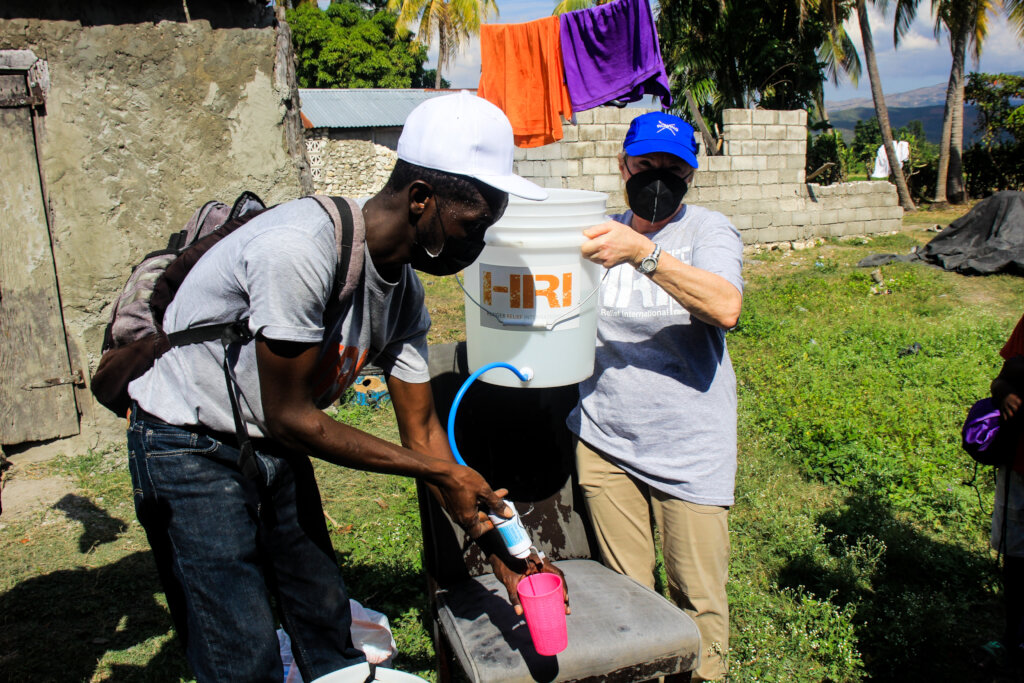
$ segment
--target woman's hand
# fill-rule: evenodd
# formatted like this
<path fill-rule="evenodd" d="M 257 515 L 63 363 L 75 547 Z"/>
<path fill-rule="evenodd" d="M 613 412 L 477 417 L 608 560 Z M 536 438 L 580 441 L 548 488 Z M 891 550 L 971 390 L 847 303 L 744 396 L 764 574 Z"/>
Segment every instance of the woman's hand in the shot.
<path fill-rule="evenodd" d="M 596 226 L 584 230 L 583 235 L 589 240 L 582 245 L 581 251 L 584 258 L 608 268 L 624 263 L 629 263 L 635 267 L 645 257 L 653 251 L 654 245 L 652 241 L 629 226 L 613 220 L 609 220 Z"/>
<path fill-rule="evenodd" d="M 1008 421 L 1013 418 L 1019 409 L 1021 404 L 1021 399 L 1016 393 L 1010 393 L 1005 398 L 1000 406 L 1001 413 L 1004 421 Z"/>

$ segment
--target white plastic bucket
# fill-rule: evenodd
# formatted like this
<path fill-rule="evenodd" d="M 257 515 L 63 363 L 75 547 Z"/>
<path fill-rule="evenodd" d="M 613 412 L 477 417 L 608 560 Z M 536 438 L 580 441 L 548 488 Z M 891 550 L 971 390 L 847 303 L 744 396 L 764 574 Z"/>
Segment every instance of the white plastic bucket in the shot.
<path fill-rule="evenodd" d="M 365 663 L 345 668 L 315 679 L 312 683 L 364 683 L 368 680 L 370 671 L 369 666 Z M 369 680 L 385 683 L 409 683 L 422 682 L 426 680 L 411 674 L 387 668 L 377 667 L 373 678 Z"/>
<path fill-rule="evenodd" d="M 603 268 L 581 257 L 582 231 L 605 220 L 607 194 L 580 190 L 548 189 L 549 198 L 538 202 L 511 196 L 504 216 L 485 233 L 486 247 L 476 262 L 465 271 L 465 310 L 468 362 L 471 373 L 490 362 L 502 361 L 533 371 L 533 379 L 523 383 L 512 372 L 496 370 L 483 374 L 479 379 L 493 384 L 515 387 L 552 387 L 576 383 L 592 375 L 596 343 L 597 293 Z"/>

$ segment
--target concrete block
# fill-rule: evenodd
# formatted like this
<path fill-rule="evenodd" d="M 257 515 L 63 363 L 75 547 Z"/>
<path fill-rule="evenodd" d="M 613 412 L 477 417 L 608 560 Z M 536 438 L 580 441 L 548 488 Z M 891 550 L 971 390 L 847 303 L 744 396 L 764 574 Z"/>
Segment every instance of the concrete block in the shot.
<path fill-rule="evenodd" d="M 582 126 L 579 131 L 579 139 L 582 141 L 604 141 L 608 140 L 605 126 L 601 124 L 590 124 L 592 125 Z"/>
<path fill-rule="evenodd" d="M 833 224 L 837 222 L 837 210 L 824 210 L 819 212 L 820 214 L 820 222 L 823 224 Z"/>
<path fill-rule="evenodd" d="M 582 159 L 582 173 L 585 175 L 608 175 L 616 171 L 617 173 L 617 165 L 614 170 L 611 166 L 611 160 L 607 158 L 595 156 L 595 157 L 586 158 Z"/>
<path fill-rule="evenodd" d="M 795 140 L 788 140 L 779 143 L 780 152 L 789 155 L 799 155 L 802 157 L 806 155 L 806 144 Z"/>
<path fill-rule="evenodd" d="M 527 150 L 525 149 L 516 147 L 514 150 L 514 156 L 513 154 L 514 161 L 526 160 L 527 154 Z"/>
<path fill-rule="evenodd" d="M 593 177 L 593 189 L 597 191 L 606 192 L 621 192 L 623 185 L 623 181 L 619 175 L 597 175 Z M 590 177 L 585 172 L 580 178 Z"/>
<path fill-rule="evenodd" d="M 570 159 L 581 159 L 595 156 L 595 142 L 578 142 L 565 145 L 564 154 L 565 158 Z"/>
<path fill-rule="evenodd" d="M 845 224 L 845 234 L 850 235 L 857 235 L 866 234 L 867 224 L 862 221 L 852 221 Z"/>
<path fill-rule="evenodd" d="M 740 185 L 753 185 L 758 183 L 758 171 L 738 171 L 736 174 L 736 182 Z"/>
<path fill-rule="evenodd" d="M 761 194 L 764 199 L 776 199 L 782 197 L 782 187 L 777 184 L 761 184 Z"/>
<path fill-rule="evenodd" d="M 581 176 L 571 177 L 566 179 L 567 189 L 586 190 L 594 191 L 594 177 L 582 175 Z"/>
<path fill-rule="evenodd" d="M 752 128 L 748 125 L 723 125 L 723 137 L 727 140 L 732 140 L 736 141 L 752 139 Z"/>
<path fill-rule="evenodd" d="M 735 185 L 729 186 L 722 186 L 719 188 L 720 192 L 720 201 L 736 201 L 742 198 L 740 186 Z"/>
<path fill-rule="evenodd" d="M 807 132 L 805 126 L 786 126 L 785 140 L 802 141 L 806 146 Z"/>
<path fill-rule="evenodd" d="M 715 174 L 718 186 L 733 186 L 738 185 L 738 172 L 732 171 L 723 171 Z"/>
<path fill-rule="evenodd" d="M 779 228 L 773 225 L 773 226 L 761 228 L 755 231 L 756 241 L 764 243 L 772 243 L 781 241 Z"/>
<path fill-rule="evenodd" d="M 578 125 L 564 124 L 563 127 L 563 135 L 562 142 L 575 142 L 579 140 L 579 132 L 580 128 Z"/>
<path fill-rule="evenodd" d="M 753 184 L 751 185 L 741 185 L 741 195 L 743 200 L 761 199 L 763 195 L 760 186 Z"/>
<path fill-rule="evenodd" d="M 537 173 L 537 167 L 540 162 L 522 160 L 524 161 L 514 161 L 514 170 L 519 175 L 529 177 L 536 177 Z"/>
<path fill-rule="evenodd" d="M 765 139 L 770 140 L 783 140 L 787 139 L 787 126 L 777 125 L 767 125 L 765 132 L 766 132 Z"/>
<path fill-rule="evenodd" d="M 579 160 L 564 160 L 565 165 L 566 163 L 564 176 L 571 177 L 580 175 L 581 164 Z"/>
<path fill-rule="evenodd" d="M 769 169 L 758 171 L 758 183 L 762 185 L 770 185 L 778 183 L 778 170 L 774 169 L 769 170 Z"/>
<path fill-rule="evenodd" d="M 804 155 L 792 154 L 785 154 L 785 169 L 805 169 L 806 159 Z"/>
<path fill-rule="evenodd" d="M 687 196 L 687 203 L 702 204 L 708 202 L 717 202 L 720 198 L 720 189 L 717 187 L 700 187 L 691 189 Z M 694 195 L 691 201 L 690 194 Z"/>
<path fill-rule="evenodd" d="M 751 216 L 752 228 L 764 228 L 771 225 L 771 215 L 767 213 L 758 213 Z"/>
<path fill-rule="evenodd" d="M 627 134 L 630 125 L 626 123 L 619 123 L 617 124 L 607 124 L 605 128 L 608 140 L 615 142 L 621 146 L 622 142 Z"/>
<path fill-rule="evenodd" d="M 732 168 L 737 171 L 750 170 L 756 170 L 756 166 L 755 159 L 760 157 L 744 156 L 732 156 Z"/>
<path fill-rule="evenodd" d="M 708 171 L 715 172 L 728 171 L 732 169 L 732 158 L 727 156 L 715 156 L 708 159 Z"/>
<path fill-rule="evenodd" d="M 799 226 L 796 226 L 791 223 L 783 224 L 778 224 L 778 236 L 780 241 L 791 241 L 799 239 L 802 235 L 802 232 Z"/>
<path fill-rule="evenodd" d="M 746 109 L 725 109 L 723 112 L 723 125 L 738 124 L 751 124 L 753 111 Z"/>
<path fill-rule="evenodd" d="M 765 208 L 770 208 L 771 202 L 767 203 L 757 198 L 744 198 L 736 202 L 733 210 L 733 214 L 752 215 L 765 212 Z"/>
<path fill-rule="evenodd" d="M 756 143 L 756 154 L 769 155 L 779 154 L 781 150 L 780 146 L 782 143 L 772 140 L 758 140 Z"/>
<path fill-rule="evenodd" d="M 631 121 L 636 116 L 640 115 L 640 112 L 628 111 L 624 109 L 619 109 L 615 107 L 600 107 L 595 109 L 595 123 L 602 124 L 606 124 L 610 123 L 614 124 Z"/>
<path fill-rule="evenodd" d="M 560 145 L 556 144 L 550 144 L 539 147 L 527 149 L 527 160 L 533 161 L 538 160 L 542 161 L 562 158 L 562 149 Z"/>
<path fill-rule="evenodd" d="M 767 136 L 766 135 L 766 125 L 751 125 L 751 138 L 755 140 L 765 140 Z"/>
<path fill-rule="evenodd" d="M 854 209 L 854 220 L 863 222 L 873 220 L 875 217 L 872 208 L 866 207 Z"/>
<path fill-rule="evenodd" d="M 557 160 L 554 160 L 547 162 L 548 166 L 548 176 L 560 178 L 568 175 L 568 161 L 564 159 Z"/>
<path fill-rule="evenodd" d="M 796 211 L 791 214 L 791 220 L 794 225 L 807 225 L 811 224 L 811 216 L 810 212 L 804 211 Z"/>
<path fill-rule="evenodd" d="M 580 112 L 576 112 L 575 115 L 576 121 L 579 126 L 595 123 L 595 117 L 596 109 L 591 109 Z"/>
<path fill-rule="evenodd" d="M 737 215 L 732 218 L 733 225 L 739 230 L 744 230 L 752 228 L 752 220 L 751 216 L 743 215 Z"/>
<path fill-rule="evenodd" d="M 806 110 L 787 110 L 779 112 L 779 123 L 785 125 L 793 125 L 806 126 L 807 114 Z"/>
<path fill-rule="evenodd" d="M 757 170 L 765 170 L 767 167 L 767 157 L 763 156 L 752 156 L 754 168 Z"/>
<path fill-rule="evenodd" d="M 786 163 L 784 155 L 780 155 L 768 155 L 764 157 L 765 161 L 765 168 L 771 170 L 784 169 Z"/>
<path fill-rule="evenodd" d="M 594 143 L 595 147 L 595 155 L 601 157 L 606 157 L 615 160 L 616 166 L 618 154 L 622 151 L 622 140 L 617 141 L 598 141 Z"/>
<path fill-rule="evenodd" d="M 750 140 L 740 141 L 740 154 L 750 156 L 758 155 L 758 141 Z"/>
<path fill-rule="evenodd" d="M 781 184 L 802 184 L 804 179 L 805 171 L 802 169 L 784 169 L 779 169 L 779 180 Z"/>
<path fill-rule="evenodd" d="M 778 209 L 784 212 L 800 211 L 805 209 L 805 202 L 797 197 L 787 197 L 783 196 L 777 203 Z"/>
<path fill-rule="evenodd" d="M 752 112 L 752 124 L 770 125 L 779 123 L 779 112 L 774 110 L 758 109 Z"/>

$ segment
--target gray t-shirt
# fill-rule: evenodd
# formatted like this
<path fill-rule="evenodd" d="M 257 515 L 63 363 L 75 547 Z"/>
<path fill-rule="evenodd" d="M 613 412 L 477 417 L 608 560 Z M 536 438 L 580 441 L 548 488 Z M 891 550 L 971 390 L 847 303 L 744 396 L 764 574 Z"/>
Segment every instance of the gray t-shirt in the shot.
<path fill-rule="evenodd" d="M 601 285 L 594 375 L 580 383 L 580 401 L 567 420 L 570 429 L 586 442 L 611 456 L 620 467 L 654 487 L 672 496 L 698 504 L 727 506 L 733 504 L 736 463 L 736 381 L 725 341 L 725 331 L 697 319 L 648 278 L 626 263 L 610 269 Z M 686 205 L 680 217 L 649 237 L 678 260 L 722 277 L 742 291 L 742 239 L 724 215 L 701 207 Z M 632 212 L 611 217 L 628 225 Z"/>
<path fill-rule="evenodd" d="M 424 305 L 424 289 L 410 266 L 404 266 L 399 282 L 386 282 L 376 271 L 364 247 L 362 283 L 342 306 L 329 305 L 338 262 L 333 223 L 316 200 L 307 198 L 284 203 L 260 215 L 210 249 L 194 266 L 165 313 L 164 324 L 167 333 L 198 326 L 237 320 L 248 316 L 250 330 L 269 339 L 322 344 L 313 388 L 316 404 L 323 409 L 339 397 L 368 361 L 403 381 L 420 383 L 428 381 L 426 334 L 431 321 Z M 202 426 L 224 432 L 235 432 L 222 366 L 224 352 L 219 341 L 172 348 L 157 360 L 153 368 L 129 385 L 129 393 L 145 411 L 169 423 L 181 426 Z M 251 437 L 266 437 L 254 342 L 234 349 L 232 364 L 241 394 L 242 413 Z"/>

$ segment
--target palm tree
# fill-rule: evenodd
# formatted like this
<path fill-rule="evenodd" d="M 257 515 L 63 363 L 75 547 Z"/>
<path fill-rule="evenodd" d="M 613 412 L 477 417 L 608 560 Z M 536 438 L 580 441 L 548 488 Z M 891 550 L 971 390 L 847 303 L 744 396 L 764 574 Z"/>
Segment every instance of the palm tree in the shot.
<path fill-rule="evenodd" d="M 936 187 L 933 202 L 938 203 L 960 203 L 966 198 L 962 172 L 963 110 L 965 80 L 964 65 L 967 48 L 971 49 L 973 61 L 977 65 L 988 29 L 988 21 L 1000 4 L 1000 0 L 932 0 L 932 12 L 935 18 L 935 34 L 938 39 L 944 27 L 949 34 L 952 63 L 947 89 L 939 156 Z M 898 0 L 894 30 L 894 41 L 898 46 L 899 38 L 906 33 L 914 19 L 919 0 Z M 1024 40 L 1024 0 L 1006 0 L 1005 7 L 1007 15 L 1018 37 Z"/>
<path fill-rule="evenodd" d="M 865 60 L 867 64 L 871 91 L 877 117 L 880 125 L 883 143 L 892 173 L 894 174 L 899 200 L 905 211 L 912 211 L 916 209 L 908 188 L 902 168 L 895 150 L 889 116 L 882 89 L 865 0 L 854 0 L 861 34 Z"/>
<path fill-rule="evenodd" d="M 439 52 L 435 80 L 435 87 L 440 88 L 443 69 L 455 58 L 465 40 L 479 33 L 481 24 L 489 15 L 492 9 L 496 16 L 499 12 L 496 0 L 388 0 L 388 8 L 393 11 L 397 10 L 399 15 L 398 24 L 407 30 L 417 23 L 416 40 L 427 47 L 432 43 L 433 35 L 437 35 Z"/>

